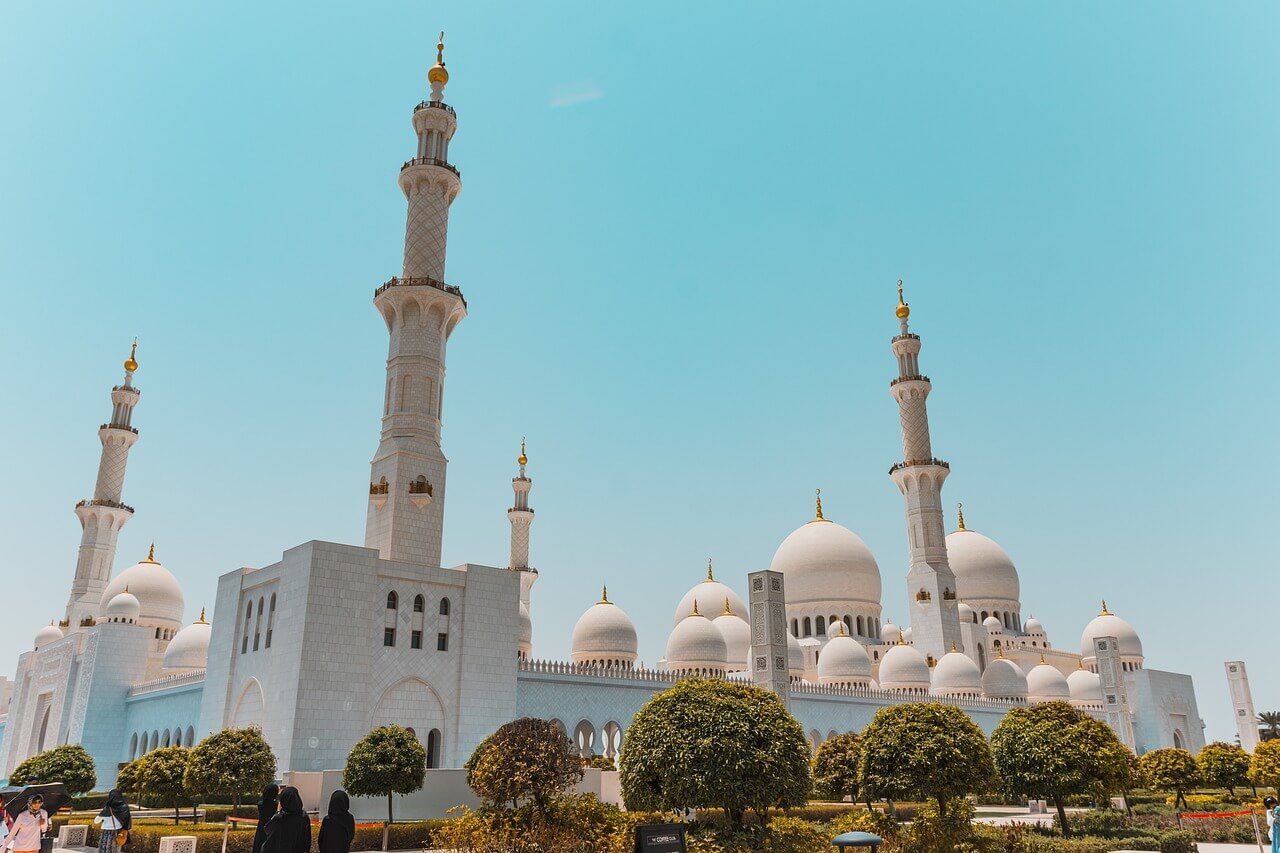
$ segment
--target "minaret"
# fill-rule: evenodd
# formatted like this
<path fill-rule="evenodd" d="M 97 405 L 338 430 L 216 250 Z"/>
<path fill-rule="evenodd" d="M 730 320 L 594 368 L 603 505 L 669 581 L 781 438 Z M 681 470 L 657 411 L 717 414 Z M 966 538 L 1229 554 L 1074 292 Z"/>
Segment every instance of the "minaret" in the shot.
<path fill-rule="evenodd" d="M 110 421 L 100 426 L 98 433 L 102 449 L 93 497 L 76 503 L 75 512 L 82 526 L 82 536 L 78 554 L 75 576 L 66 609 L 66 628 L 73 631 L 81 628 L 81 623 L 92 624 L 100 609 L 102 596 L 108 583 L 115 556 L 118 534 L 135 510 L 121 502 L 129 451 L 138 439 L 138 430 L 131 426 L 132 414 L 141 394 L 131 383 L 138 366 L 135 339 L 130 355 L 124 362 L 124 382 L 111 390 L 113 407 Z"/>
<path fill-rule="evenodd" d="M 449 77 L 443 61 L 443 32 L 435 65 L 429 70 L 430 98 L 414 107 L 411 121 L 417 138 L 417 155 L 402 166 L 398 183 L 408 202 L 403 272 L 374 291 L 374 303 L 388 326 L 390 341 L 380 444 L 372 463 L 365 545 L 378 550 L 382 558 L 432 566 L 440 564 L 447 460 L 441 450 L 441 415 L 447 339 L 467 312 L 461 289 L 444 283 L 445 249 L 450 205 L 461 189 L 459 171 L 448 162 L 448 145 L 456 129 L 455 111 L 442 100 Z"/>
<path fill-rule="evenodd" d="M 899 404 L 904 458 L 890 469 L 890 476 L 903 494 L 905 503 L 910 562 L 907 578 L 913 643 L 922 653 L 937 661 L 954 645 L 964 652 L 959 624 L 956 580 L 948 562 L 941 499 L 942 486 L 949 472 L 949 464 L 932 456 L 926 402 L 931 386 L 929 378 L 920 373 L 918 358 L 921 345 L 920 338 L 908 330 L 909 307 L 903 298 L 903 286 L 898 281 L 899 301 L 896 311 L 901 333 L 892 339 L 892 350 L 898 362 L 899 376 L 890 382 L 891 394 Z"/>
<path fill-rule="evenodd" d="M 534 519 L 534 512 L 528 501 L 532 483 L 525 470 L 528 461 L 524 439 L 522 437 L 520 454 L 517 460 L 519 467 L 518 476 L 512 479 L 514 503 L 507 513 L 511 526 L 510 557 L 510 569 L 521 573 L 521 601 L 527 608 L 530 603 L 530 595 L 531 589 L 538 576 L 538 571 L 529 566 L 530 527 Z"/>

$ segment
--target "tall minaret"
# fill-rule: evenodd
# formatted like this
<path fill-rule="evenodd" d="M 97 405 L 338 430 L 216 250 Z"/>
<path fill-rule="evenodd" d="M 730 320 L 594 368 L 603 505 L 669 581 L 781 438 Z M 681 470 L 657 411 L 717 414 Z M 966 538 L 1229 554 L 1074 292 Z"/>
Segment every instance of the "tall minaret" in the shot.
<path fill-rule="evenodd" d="M 913 643 L 922 653 L 936 661 L 954 647 L 963 650 L 959 624 L 956 579 L 948 563 L 940 490 L 949 472 L 949 464 L 932 456 L 926 402 L 931 389 L 930 379 L 920 373 L 918 358 L 921 345 L 920 337 L 908 331 L 909 308 L 903 297 L 903 284 L 898 281 L 899 301 L 896 311 L 900 324 L 900 334 L 892 339 L 892 349 L 898 363 L 899 376 L 890 382 L 891 393 L 899 405 L 905 459 L 890 468 L 890 476 L 903 494 L 905 502 L 910 562 L 907 579 Z"/>
<path fill-rule="evenodd" d="M 82 526 L 82 535 L 73 584 L 67 605 L 65 619 L 69 630 L 75 631 L 99 613 L 102 596 L 108 583 L 115 556 L 118 534 L 135 510 L 121 502 L 129 451 L 138 439 L 138 430 L 131 426 L 132 414 L 141 394 L 131 383 L 138 366 L 135 339 L 130 355 L 124 362 L 125 373 L 123 383 L 112 388 L 111 397 L 113 407 L 110 421 L 100 427 L 98 433 L 102 449 L 93 497 L 76 503 L 75 512 Z"/>
<path fill-rule="evenodd" d="M 408 208 L 402 277 L 393 278 L 374 292 L 374 303 L 387 325 L 390 337 L 381 439 L 372 466 L 365 546 L 378 549 L 381 558 L 434 566 L 440 563 L 447 460 L 441 450 L 441 415 L 447 339 L 467 312 L 461 289 L 444 283 L 445 249 L 450 205 L 461 189 L 459 171 L 447 161 L 448 145 L 456 129 L 455 111 L 442 100 L 449 77 L 443 59 L 443 36 L 441 32 L 436 65 L 429 70 L 430 98 L 413 108 L 412 123 L 417 139 L 417 155 L 402 166 L 398 182 L 408 201 Z"/>
<path fill-rule="evenodd" d="M 520 455 L 517 460 L 519 467 L 518 476 L 513 479 L 514 503 L 507 513 L 511 526 L 510 559 L 510 569 L 521 573 L 521 601 L 528 607 L 531 589 L 538 576 L 538 571 L 529 566 L 530 527 L 534 519 L 534 510 L 530 508 L 528 500 L 532 485 L 532 480 L 526 476 L 525 468 L 528 462 L 524 439 L 522 439 Z"/>

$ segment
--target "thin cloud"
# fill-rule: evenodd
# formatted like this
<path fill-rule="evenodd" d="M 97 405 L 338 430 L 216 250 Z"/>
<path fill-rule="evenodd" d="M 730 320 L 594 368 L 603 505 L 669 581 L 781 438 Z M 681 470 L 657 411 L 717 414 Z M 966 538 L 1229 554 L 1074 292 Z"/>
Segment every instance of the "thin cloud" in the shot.
<path fill-rule="evenodd" d="M 598 85 L 592 82 L 585 82 L 559 87 L 553 90 L 549 103 L 550 108 L 562 108 L 598 100 L 604 98 L 604 92 Z"/>

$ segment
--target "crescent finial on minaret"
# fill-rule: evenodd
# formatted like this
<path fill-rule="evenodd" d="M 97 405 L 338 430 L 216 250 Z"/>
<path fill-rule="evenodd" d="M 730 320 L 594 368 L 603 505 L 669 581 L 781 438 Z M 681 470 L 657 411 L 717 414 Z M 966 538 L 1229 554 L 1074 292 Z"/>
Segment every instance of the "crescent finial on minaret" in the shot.
<path fill-rule="evenodd" d="M 904 284 L 902 279 L 899 279 L 897 288 L 898 290 L 898 304 L 894 314 L 901 320 L 905 320 L 909 318 L 910 312 L 909 304 L 904 301 Z"/>
<path fill-rule="evenodd" d="M 444 39 L 444 32 L 441 30 L 437 46 L 437 63 L 428 71 L 428 80 L 432 85 L 432 95 L 436 96 L 442 93 L 444 85 L 449 82 L 449 75 L 443 59 Z"/>
<path fill-rule="evenodd" d="M 522 467 L 526 465 L 528 461 L 526 453 L 526 442 L 524 437 L 522 437 L 521 442 L 520 454 L 517 460 L 519 465 Z"/>
<path fill-rule="evenodd" d="M 815 489 L 815 516 L 814 521 L 826 521 L 823 512 L 821 497 L 821 489 Z"/>
<path fill-rule="evenodd" d="M 138 363 L 136 359 L 136 353 L 138 342 L 136 336 L 132 343 L 130 355 L 124 362 L 123 366 L 128 373 L 134 373 L 138 368 Z"/>

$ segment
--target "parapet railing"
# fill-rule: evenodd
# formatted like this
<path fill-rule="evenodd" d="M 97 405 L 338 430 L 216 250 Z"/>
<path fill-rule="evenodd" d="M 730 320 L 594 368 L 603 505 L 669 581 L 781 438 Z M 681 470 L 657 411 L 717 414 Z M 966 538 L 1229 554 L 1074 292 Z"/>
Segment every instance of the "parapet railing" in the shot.
<path fill-rule="evenodd" d="M 456 112 L 452 107 L 442 101 L 424 100 L 415 106 L 413 112 L 415 113 L 421 110 L 431 108 L 440 109 L 456 117 Z"/>
<path fill-rule="evenodd" d="M 460 178 L 460 172 L 456 167 L 444 160 L 432 157 L 417 157 L 407 161 L 402 165 L 401 172 L 412 166 L 423 165 L 428 165 L 437 166 L 448 170 Z"/>
<path fill-rule="evenodd" d="M 205 667 L 188 672 L 170 675 L 133 685 L 129 692 L 128 696 L 137 696 L 188 684 L 200 682 L 205 678 L 206 672 Z"/>
<path fill-rule="evenodd" d="M 139 430 L 128 425 L 112 423 L 108 423 L 100 425 L 100 429 L 112 429 L 128 431 L 138 435 Z"/>
<path fill-rule="evenodd" d="M 466 301 L 460 288 L 431 277 L 420 276 L 416 277 L 393 277 L 374 291 L 375 298 L 391 288 L 405 286 L 426 286 L 460 297 L 465 307 Z"/>
<path fill-rule="evenodd" d="M 103 499 L 87 499 L 77 502 L 76 507 L 87 506 L 102 506 L 120 509 L 124 510 L 130 513 L 136 512 L 133 507 L 120 502 Z"/>
<path fill-rule="evenodd" d="M 892 379 L 889 384 L 892 387 L 902 382 L 911 381 L 930 381 L 928 375 L 918 374 L 912 374 L 910 375 L 902 376 Z"/>
<path fill-rule="evenodd" d="M 900 690 L 888 690 L 863 686 L 824 685 L 793 681 L 790 690 L 793 695 L 810 695 L 887 700 L 897 703 L 912 702 L 924 702 L 946 704 L 964 708 L 976 708 L 1003 709 L 1027 705 L 1026 698 L 1007 698 L 979 696 L 940 696 L 923 689 Z"/>
<path fill-rule="evenodd" d="M 631 668 L 612 666 L 604 666 L 545 660 L 522 660 L 518 662 L 518 671 L 540 674 L 577 676 L 623 680 L 656 682 L 674 684 L 680 677 L 670 671 L 645 668 Z"/>
<path fill-rule="evenodd" d="M 889 473 L 892 474 L 899 470 L 910 467 L 925 466 L 938 466 L 949 470 L 949 463 L 943 460 L 936 458 L 914 460 L 907 460 L 896 463 L 889 469 Z"/>

